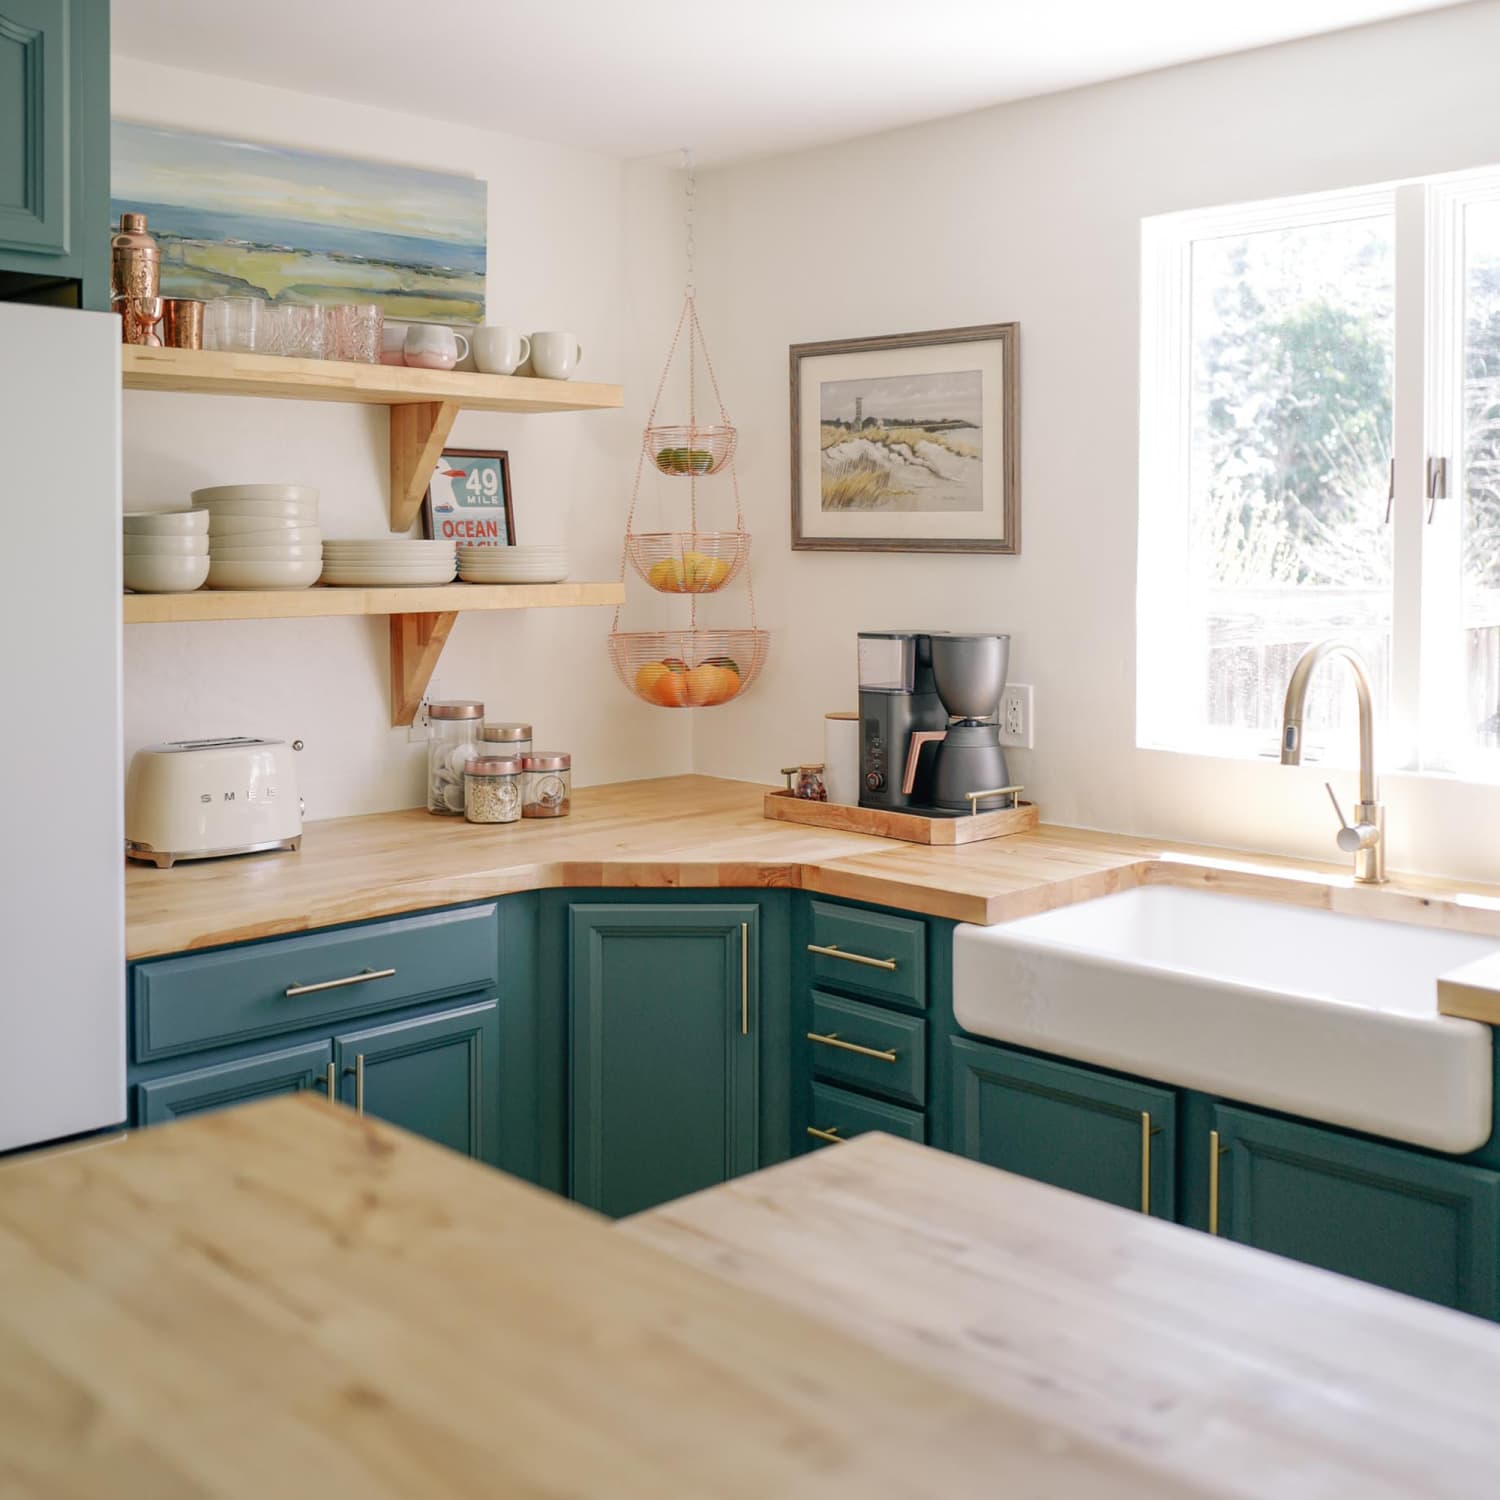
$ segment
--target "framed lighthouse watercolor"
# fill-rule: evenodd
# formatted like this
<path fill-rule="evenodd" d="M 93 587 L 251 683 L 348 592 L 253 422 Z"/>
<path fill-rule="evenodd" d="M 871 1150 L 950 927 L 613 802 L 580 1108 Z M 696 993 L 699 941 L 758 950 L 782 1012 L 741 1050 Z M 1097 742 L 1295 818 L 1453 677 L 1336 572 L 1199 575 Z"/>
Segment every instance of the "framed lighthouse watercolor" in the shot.
<path fill-rule="evenodd" d="M 512 498 L 507 451 L 451 448 L 441 454 L 426 492 L 423 513 L 425 534 L 433 539 L 453 541 L 460 546 L 515 546 Z"/>

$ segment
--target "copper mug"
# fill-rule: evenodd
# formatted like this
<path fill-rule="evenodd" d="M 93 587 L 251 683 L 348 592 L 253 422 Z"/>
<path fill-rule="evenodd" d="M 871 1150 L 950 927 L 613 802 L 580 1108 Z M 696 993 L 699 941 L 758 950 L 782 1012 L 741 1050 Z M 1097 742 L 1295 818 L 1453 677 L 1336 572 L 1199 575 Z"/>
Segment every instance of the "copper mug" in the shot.
<path fill-rule="evenodd" d="M 162 342 L 169 347 L 198 350 L 203 347 L 204 304 L 201 300 L 177 298 L 163 299 L 163 312 L 161 328 Z"/>

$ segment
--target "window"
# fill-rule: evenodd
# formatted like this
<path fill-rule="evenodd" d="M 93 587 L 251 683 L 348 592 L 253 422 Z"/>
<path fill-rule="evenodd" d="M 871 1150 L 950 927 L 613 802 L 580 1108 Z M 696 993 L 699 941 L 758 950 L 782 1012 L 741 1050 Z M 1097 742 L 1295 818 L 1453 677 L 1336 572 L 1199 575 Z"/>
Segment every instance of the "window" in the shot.
<path fill-rule="evenodd" d="M 1500 777 L 1500 171 L 1151 219 L 1143 227 L 1138 739 L 1142 745 L 1237 756 L 1275 755 L 1285 687 L 1296 659 L 1309 644 L 1332 636 L 1354 643 L 1371 667 L 1387 763 Z M 1355 716 L 1348 675 L 1329 671 L 1315 685 L 1306 719 L 1310 758 L 1353 759 Z"/>

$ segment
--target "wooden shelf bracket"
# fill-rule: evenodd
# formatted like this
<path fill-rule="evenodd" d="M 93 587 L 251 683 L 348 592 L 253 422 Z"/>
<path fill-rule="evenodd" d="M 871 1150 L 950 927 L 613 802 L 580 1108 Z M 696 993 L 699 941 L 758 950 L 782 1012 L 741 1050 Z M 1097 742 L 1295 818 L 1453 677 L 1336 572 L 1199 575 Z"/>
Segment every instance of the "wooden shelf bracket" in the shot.
<path fill-rule="evenodd" d="M 448 439 L 460 406 L 459 402 L 439 401 L 393 405 L 390 409 L 390 527 L 393 532 L 405 532 L 416 518 L 434 468 Z"/>
<path fill-rule="evenodd" d="M 409 726 L 413 723 L 450 632 L 458 616 L 457 610 L 434 613 L 393 615 L 389 617 L 391 722 L 393 727 Z"/>

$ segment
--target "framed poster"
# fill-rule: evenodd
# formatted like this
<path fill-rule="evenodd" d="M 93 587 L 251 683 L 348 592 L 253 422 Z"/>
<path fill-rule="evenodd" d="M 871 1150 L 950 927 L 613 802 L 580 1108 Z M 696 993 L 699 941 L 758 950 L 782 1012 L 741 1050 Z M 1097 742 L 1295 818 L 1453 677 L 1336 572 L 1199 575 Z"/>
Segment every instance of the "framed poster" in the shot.
<path fill-rule="evenodd" d="M 1018 324 L 1008 323 L 794 345 L 790 349 L 792 549 L 1016 553 L 1020 550 Z"/>
<path fill-rule="evenodd" d="M 430 538 L 455 541 L 459 545 L 515 546 L 512 500 L 507 451 L 449 448 L 442 452 L 428 486 L 423 506 L 424 534 Z"/>

